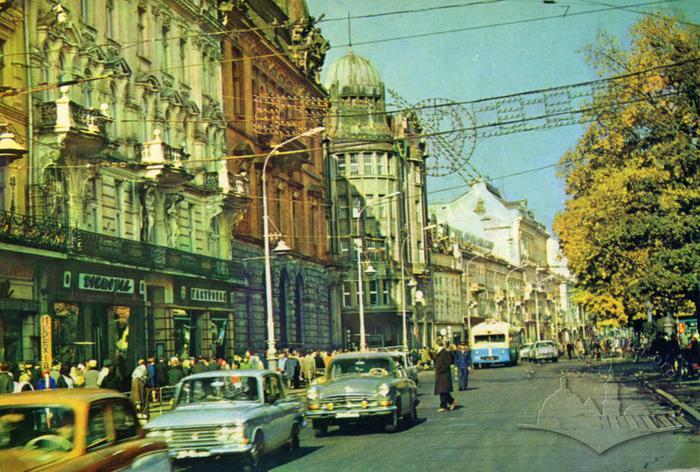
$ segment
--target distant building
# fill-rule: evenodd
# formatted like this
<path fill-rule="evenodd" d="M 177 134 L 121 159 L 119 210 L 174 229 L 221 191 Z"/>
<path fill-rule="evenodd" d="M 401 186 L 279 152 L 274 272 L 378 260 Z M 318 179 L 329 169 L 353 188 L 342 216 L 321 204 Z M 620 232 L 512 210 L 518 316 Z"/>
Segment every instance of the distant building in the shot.
<path fill-rule="evenodd" d="M 266 350 L 267 331 L 262 250 L 263 240 L 262 168 L 266 155 L 274 146 L 322 124 L 325 112 L 326 94 L 318 81 L 328 44 L 310 17 L 304 0 L 253 0 L 245 2 L 221 2 L 228 33 L 223 36 L 223 60 L 221 66 L 227 139 L 228 170 L 231 175 L 243 176 L 249 188 L 250 205 L 233 227 L 235 259 L 243 261 L 248 284 L 234 295 L 237 311 L 235 337 L 238 349 Z M 328 195 L 326 187 L 324 146 L 321 133 L 312 137 L 294 141 L 281 149 L 282 153 L 271 159 L 266 172 L 268 205 L 272 248 L 281 240 L 291 248 L 291 253 L 283 257 L 273 256 L 273 308 L 277 348 L 307 349 L 340 346 L 342 339 L 339 312 L 338 283 L 331 266 L 328 231 Z"/>
<path fill-rule="evenodd" d="M 436 203 L 429 206 L 431 221 L 448 225 L 451 237 L 466 239 L 463 235 L 468 234 L 468 246 L 473 254 L 464 266 L 466 294 L 470 325 L 473 316 L 497 317 L 523 328 L 527 339 L 536 339 L 538 330 L 542 339 L 553 339 L 559 326 L 560 294 L 558 289 L 561 276 L 550 269 L 547 249 L 550 236 L 543 225 L 536 220 L 524 201 L 507 201 L 493 185 L 478 180 L 461 196 L 448 203 Z"/>
<path fill-rule="evenodd" d="M 421 337 L 417 330 L 429 313 L 422 312 L 423 295 L 429 284 L 426 277 L 427 259 L 424 230 L 426 225 L 425 168 L 423 146 L 409 135 L 418 132 L 414 119 L 410 116 L 387 114 L 385 106 L 385 87 L 375 66 L 366 58 L 351 53 L 331 64 L 323 81 L 330 94 L 331 107 L 326 124 L 326 131 L 330 140 L 329 185 L 332 253 L 341 269 L 342 320 L 347 339 L 357 345 L 359 341 L 359 318 L 358 249 L 363 289 L 363 303 L 368 345 L 401 345 L 403 341 L 403 312 L 407 313 L 408 339 Z M 365 274 L 370 265 L 375 272 Z"/>

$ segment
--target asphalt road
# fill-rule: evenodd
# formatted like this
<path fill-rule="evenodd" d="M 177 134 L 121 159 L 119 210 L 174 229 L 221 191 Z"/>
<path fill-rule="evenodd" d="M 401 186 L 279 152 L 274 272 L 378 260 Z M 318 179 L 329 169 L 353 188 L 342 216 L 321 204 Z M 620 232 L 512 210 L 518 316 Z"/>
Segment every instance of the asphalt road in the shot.
<path fill-rule="evenodd" d="M 635 383 L 626 382 L 617 376 L 625 367 L 605 363 L 589 364 L 579 361 L 562 361 L 557 364 L 537 365 L 522 364 L 516 367 L 473 370 L 470 376 L 470 390 L 454 393 L 460 407 L 452 412 L 437 413 L 437 398 L 432 394 L 433 371 L 421 372 L 419 424 L 392 434 L 383 433 L 380 429 L 356 428 L 346 431 L 333 428 L 326 437 L 315 438 L 311 427 L 304 428 L 299 453 L 290 458 L 284 451 L 265 460 L 264 468 L 276 471 L 413 471 L 436 470 L 503 471 L 625 471 L 687 469 L 700 466 L 700 437 L 682 429 L 669 411 L 640 391 Z M 543 424 L 559 424 L 560 433 L 522 428 L 521 424 L 537 424 L 539 415 Z M 597 410 L 576 406 L 590 396 L 599 410 L 610 418 L 602 418 Z M 561 396 L 546 400 L 563 385 L 571 392 L 562 405 Z M 600 454 L 584 442 L 600 447 L 601 438 L 615 445 Z M 630 427 L 638 434 L 646 425 L 648 436 L 629 439 Z M 666 432 L 655 432 L 659 427 L 674 428 Z M 572 431 L 582 442 L 571 438 Z M 539 414 L 543 403 L 549 406 Z M 619 419 L 622 414 L 630 415 L 625 419 Z"/>

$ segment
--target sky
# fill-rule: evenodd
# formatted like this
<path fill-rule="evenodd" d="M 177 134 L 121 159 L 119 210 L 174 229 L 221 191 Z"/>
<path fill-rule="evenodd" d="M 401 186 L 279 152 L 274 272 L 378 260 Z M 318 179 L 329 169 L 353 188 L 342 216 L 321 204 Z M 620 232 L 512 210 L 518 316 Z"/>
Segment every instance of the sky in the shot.
<path fill-rule="evenodd" d="M 350 26 L 354 53 L 370 59 L 378 69 L 386 88 L 394 90 L 410 103 L 432 98 L 466 101 L 588 81 L 598 78 L 582 52 L 584 46 L 595 43 L 598 32 L 604 31 L 618 37 L 623 48 L 629 46 L 628 32 L 631 26 L 642 18 L 645 12 L 674 12 L 694 23 L 700 22 L 700 2 L 693 0 L 648 1 L 638 0 L 576 0 L 545 3 L 541 0 L 470 1 L 466 0 L 307 0 L 311 16 L 323 19 L 318 25 L 332 46 L 326 57 L 326 67 L 348 53 L 348 21 L 342 18 L 389 12 L 433 8 L 429 11 L 351 19 Z M 576 125 L 477 140 L 469 160 L 481 173 L 488 176 L 508 200 L 526 200 L 539 221 L 550 229 L 555 214 L 562 209 L 566 198 L 563 181 L 557 174 L 556 167 L 527 172 L 557 162 L 582 134 L 583 127 Z M 428 179 L 428 204 L 451 201 L 468 189 L 462 178 L 453 175 Z M 408 39 L 360 44 L 369 41 L 465 28 L 470 30 Z"/>

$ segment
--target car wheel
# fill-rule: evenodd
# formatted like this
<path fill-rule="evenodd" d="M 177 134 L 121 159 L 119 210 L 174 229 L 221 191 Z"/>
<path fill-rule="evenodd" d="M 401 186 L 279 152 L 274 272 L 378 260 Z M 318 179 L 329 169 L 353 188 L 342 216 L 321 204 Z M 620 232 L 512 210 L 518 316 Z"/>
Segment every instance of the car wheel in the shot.
<path fill-rule="evenodd" d="M 417 406 L 417 402 L 414 400 L 408 419 L 409 424 L 414 425 L 418 422 Z"/>
<path fill-rule="evenodd" d="M 326 435 L 328 430 L 328 424 L 326 421 L 320 420 L 314 420 L 313 423 L 313 427 L 315 434 L 316 437 L 322 437 Z"/>
<path fill-rule="evenodd" d="M 256 433 L 253 441 L 252 446 L 248 453 L 244 467 L 244 471 L 248 472 L 252 471 L 257 470 L 260 464 L 260 460 L 263 453 L 264 445 L 264 438 L 261 432 Z"/>
<path fill-rule="evenodd" d="M 293 426 L 291 431 L 290 438 L 288 446 L 289 452 L 292 453 L 296 452 L 300 447 L 300 428 L 299 424 L 295 422 Z"/>
<path fill-rule="evenodd" d="M 389 417 L 388 421 L 385 425 L 384 429 L 386 433 L 394 433 L 398 430 L 399 422 L 399 412 L 401 404 L 397 401 L 396 408 Z"/>
<path fill-rule="evenodd" d="M 558 358 L 553 358 L 553 362 L 556 363 L 558 362 Z"/>

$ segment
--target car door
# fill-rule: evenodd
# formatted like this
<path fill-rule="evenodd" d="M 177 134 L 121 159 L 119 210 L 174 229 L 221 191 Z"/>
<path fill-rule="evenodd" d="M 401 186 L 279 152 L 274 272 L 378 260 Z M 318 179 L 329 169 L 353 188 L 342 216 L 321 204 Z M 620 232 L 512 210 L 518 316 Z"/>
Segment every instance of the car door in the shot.
<path fill-rule="evenodd" d="M 280 420 L 282 411 L 282 407 L 279 402 L 279 385 L 276 381 L 277 377 L 273 374 L 264 375 L 263 382 L 264 404 L 264 427 L 267 445 L 266 446 L 274 448 L 281 444 L 283 440 L 283 436 L 282 425 Z"/>
<path fill-rule="evenodd" d="M 400 365 L 397 365 L 394 371 L 395 382 L 401 406 L 399 413 L 401 415 L 408 411 L 409 411 L 412 399 L 412 392 L 409 386 L 413 383 L 408 377 L 408 374 L 404 367 Z"/>
<path fill-rule="evenodd" d="M 274 377 L 279 387 L 279 398 L 276 403 L 280 408 L 279 417 L 281 432 L 281 441 L 284 442 L 288 440 L 294 424 L 297 421 L 299 404 L 296 400 L 290 399 L 287 395 L 283 384 L 279 375 L 275 375 Z"/>

